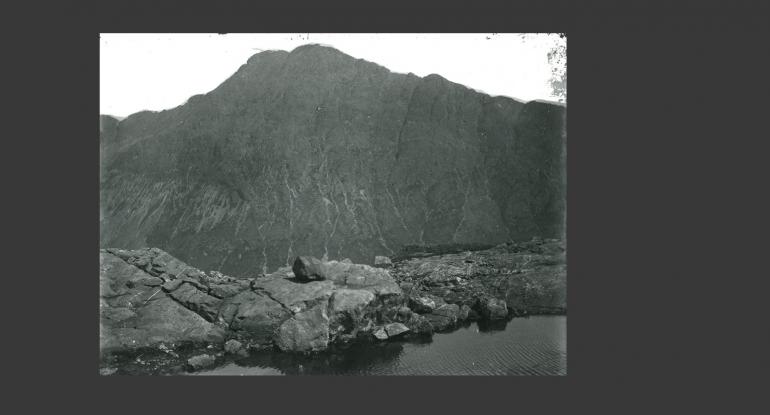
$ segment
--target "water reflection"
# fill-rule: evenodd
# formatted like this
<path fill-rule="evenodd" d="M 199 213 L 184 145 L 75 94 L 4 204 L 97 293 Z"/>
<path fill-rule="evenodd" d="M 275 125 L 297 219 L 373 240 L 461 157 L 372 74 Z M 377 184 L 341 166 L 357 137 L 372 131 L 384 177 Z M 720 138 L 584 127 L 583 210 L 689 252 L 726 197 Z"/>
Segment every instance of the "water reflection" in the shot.
<path fill-rule="evenodd" d="M 262 375 L 269 374 L 308 375 L 319 374 L 330 375 L 566 375 L 566 316 L 537 316 L 490 323 L 470 323 L 450 333 L 436 333 L 431 340 L 375 342 L 363 344 L 358 343 L 345 348 L 312 355 L 273 353 L 261 353 L 237 360 L 229 365 L 200 374 L 237 374 Z"/>
<path fill-rule="evenodd" d="M 381 366 L 389 366 L 404 353 L 404 342 L 382 342 L 380 343 L 368 343 L 352 345 L 343 349 L 337 349 L 311 355 L 278 353 L 260 353 L 235 361 L 238 365 L 250 367 L 268 367 L 279 368 L 283 373 L 292 375 L 303 374 L 363 374 Z M 427 345 L 429 342 L 414 342 L 411 346 Z"/>
<path fill-rule="evenodd" d="M 504 331 L 508 324 L 508 320 L 499 320 L 495 321 L 479 321 L 477 324 L 479 332 L 489 332 Z"/>

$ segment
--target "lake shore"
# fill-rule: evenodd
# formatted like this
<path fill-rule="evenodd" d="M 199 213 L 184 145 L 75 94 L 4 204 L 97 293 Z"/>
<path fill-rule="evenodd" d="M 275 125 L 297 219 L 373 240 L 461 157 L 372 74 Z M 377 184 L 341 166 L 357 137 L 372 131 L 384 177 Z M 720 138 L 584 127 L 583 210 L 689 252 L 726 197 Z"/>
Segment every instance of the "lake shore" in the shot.
<path fill-rule="evenodd" d="M 175 374 L 216 367 L 252 354 L 299 355 L 343 355 L 357 345 L 430 339 L 434 332 L 450 332 L 475 320 L 482 326 L 506 325 L 514 317 L 541 314 L 566 314 L 566 271 L 565 250 L 561 240 L 535 240 L 523 243 L 511 243 L 476 251 L 427 246 L 407 253 L 391 262 L 385 258 L 375 267 L 343 261 L 319 261 L 315 278 L 294 267 L 251 278 L 231 278 L 214 271 L 206 273 L 189 266 L 158 249 L 130 250 L 101 250 L 102 272 L 100 347 L 102 352 L 100 374 Z"/>

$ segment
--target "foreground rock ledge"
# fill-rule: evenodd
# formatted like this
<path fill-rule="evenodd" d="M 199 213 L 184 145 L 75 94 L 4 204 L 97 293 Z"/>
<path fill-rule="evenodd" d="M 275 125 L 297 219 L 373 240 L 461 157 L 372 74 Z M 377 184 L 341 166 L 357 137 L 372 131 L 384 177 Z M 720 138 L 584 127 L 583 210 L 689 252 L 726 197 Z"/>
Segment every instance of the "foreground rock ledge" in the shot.
<path fill-rule="evenodd" d="M 323 261 L 310 257 L 297 257 L 293 267 L 303 273 L 301 279 L 288 267 L 252 278 L 233 278 L 214 271 L 207 273 L 190 266 L 157 248 L 132 250 L 106 249 L 100 251 L 100 344 L 104 368 L 114 363 L 116 356 L 143 356 L 150 350 L 163 353 L 171 361 L 179 361 L 183 367 L 199 369 L 205 366 L 196 359 L 192 365 L 187 359 L 206 353 L 212 357 L 225 355 L 225 341 L 228 355 L 234 355 L 233 344 L 243 356 L 249 350 L 275 349 L 284 352 L 318 352 L 354 341 L 378 341 L 415 336 L 429 336 L 438 331 L 450 330 L 466 320 L 499 320 L 527 313 L 566 313 L 565 290 L 566 268 L 559 242 L 551 240 L 527 245 L 502 245 L 492 250 L 396 260 L 392 268 L 379 268 L 343 261 Z"/>
<path fill-rule="evenodd" d="M 250 279 L 237 279 L 215 272 L 207 273 L 183 263 L 162 250 L 151 248 L 135 250 L 108 249 L 100 251 L 101 315 L 100 345 L 103 354 L 164 346 L 224 344 L 226 340 L 235 339 L 248 348 L 269 348 L 275 346 L 286 352 L 305 352 L 326 350 L 331 343 L 348 341 L 371 332 L 372 326 L 399 321 L 406 322 L 413 316 L 394 313 L 405 301 L 402 290 L 388 271 L 348 262 L 323 261 L 310 257 L 297 258 L 295 263 L 313 265 L 299 268 L 306 272 L 301 279 L 288 269 Z"/>

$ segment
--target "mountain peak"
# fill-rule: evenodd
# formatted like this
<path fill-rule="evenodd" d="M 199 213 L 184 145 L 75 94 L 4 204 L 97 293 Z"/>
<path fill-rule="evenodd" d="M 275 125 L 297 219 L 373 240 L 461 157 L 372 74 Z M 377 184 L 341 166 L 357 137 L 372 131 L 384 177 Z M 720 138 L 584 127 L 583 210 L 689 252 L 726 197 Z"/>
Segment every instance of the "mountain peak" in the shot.
<path fill-rule="evenodd" d="M 348 63 L 356 61 L 357 59 L 329 45 L 315 44 L 307 44 L 296 47 L 288 55 L 288 59 L 297 60 L 295 59 L 303 60 L 320 61 L 330 63 L 334 65 Z"/>
<path fill-rule="evenodd" d="M 310 43 L 308 44 L 300 45 L 293 49 L 290 53 L 293 54 L 308 52 L 334 54 L 349 56 L 337 49 L 332 46 L 318 43 Z"/>

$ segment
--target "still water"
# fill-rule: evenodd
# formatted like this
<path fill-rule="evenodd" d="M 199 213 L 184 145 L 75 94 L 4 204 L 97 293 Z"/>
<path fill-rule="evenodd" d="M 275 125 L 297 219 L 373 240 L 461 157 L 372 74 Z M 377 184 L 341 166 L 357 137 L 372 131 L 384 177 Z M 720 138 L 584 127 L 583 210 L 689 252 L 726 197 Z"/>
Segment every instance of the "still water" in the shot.
<path fill-rule="evenodd" d="M 314 374 L 337 375 L 566 375 L 566 316 L 534 316 L 526 318 L 518 318 L 494 326 L 472 323 L 453 332 L 435 334 L 432 339 L 423 342 L 392 341 L 375 344 L 356 345 L 342 352 L 321 354 L 313 356 L 298 356 L 276 353 L 259 354 L 215 369 L 197 373 L 201 375 L 281 375 Z"/>

